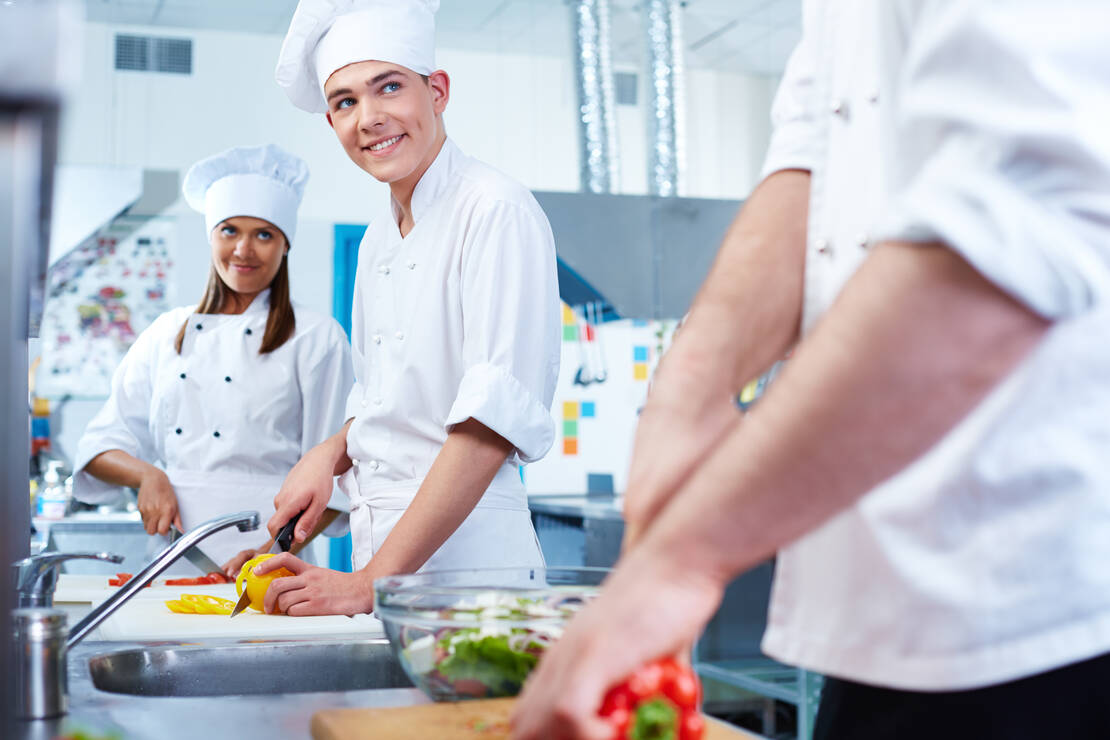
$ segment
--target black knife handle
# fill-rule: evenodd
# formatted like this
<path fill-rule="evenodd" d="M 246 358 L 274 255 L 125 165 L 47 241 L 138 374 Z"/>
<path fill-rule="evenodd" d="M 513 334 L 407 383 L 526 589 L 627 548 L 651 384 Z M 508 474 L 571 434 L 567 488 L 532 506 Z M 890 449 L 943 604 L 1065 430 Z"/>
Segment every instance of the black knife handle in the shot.
<path fill-rule="evenodd" d="M 280 549 L 284 552 L 288 552 L 293 544 L 294 529 L 304 511 L 302 511 L 291 518 L 279 531 L 275 539 Z"/>

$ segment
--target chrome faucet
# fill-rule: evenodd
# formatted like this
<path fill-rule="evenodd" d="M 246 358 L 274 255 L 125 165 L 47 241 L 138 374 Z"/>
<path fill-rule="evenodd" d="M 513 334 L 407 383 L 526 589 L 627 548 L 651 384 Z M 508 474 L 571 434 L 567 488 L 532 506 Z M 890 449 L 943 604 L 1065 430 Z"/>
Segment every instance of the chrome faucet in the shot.
<path fill-rule="evenodd" d="M 158 555 L 150 564 L 120 587 L 118 591 L 96 607 L 69 630 L 65 645 L 66 649 L 70 649 L 109 616 L 183 555 L 189 549 L 212 534 L 234 525 L 241 531 L 249 531 L 257 529 L 260 523 L 260 514 L 256 511 L 245 511 L 220 517 L 202 523 L 186 533 Z"/>
<path fill-rule="evenodd" d="M 195 545 L 217 531 L 233 526 L 244 532 L 259 528 L 260 514 L 255 511 L 245 511 L 209 520 L 191 530 L 164 550 L 148 565 L 69 630 L 65 630 L 65 612 L 48 607 L 53 598 L 54 566 L 71 557 L 90 557 L 117 562 L 123 559 L 107 553 L 50 554 L 26 559 L 15 564 L 21 590 L 21 602 L 24 595 L 43 602 L 31 607 L 17 609 L 12 612 L 18 665 L 14 669 L 16 696 L 16 717 L 27 720 L 48 719 L 64 715 L 67 709 L 66 684 L 66 662 L 68 651 L 102 622 Z"/>
<path fill-rule="evenodd" d="M 17 561 L 13 565 L 19 608 L 40 607 L 51 607 L 53 603 L 53 596 L 57 580 L 57 566 L 66 561 L 74 559 L 94 559 L 118 564 L 124 560 L 122 556 L 106 552 L 86 552 L 64 553 L 51 552 L 37 555 Z"/>

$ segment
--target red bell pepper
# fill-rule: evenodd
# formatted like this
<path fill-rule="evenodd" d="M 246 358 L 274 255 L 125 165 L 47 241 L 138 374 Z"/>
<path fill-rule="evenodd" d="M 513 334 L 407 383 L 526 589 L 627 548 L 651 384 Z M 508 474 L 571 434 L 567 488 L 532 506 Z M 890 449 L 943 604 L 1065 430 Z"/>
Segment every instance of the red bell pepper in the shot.
<path fill-rule="evenodd" d="M 609 690 L 603 701 L 599 716 L 606 719 L 612 730 L 612 740 L 700 740 L 704 731 L 704 720 L 700 712 L 701 686 L 696 674 L 691 667 L 678 663 L 674 658 L 664 658 L 645 665 L 622 682 Z"/>

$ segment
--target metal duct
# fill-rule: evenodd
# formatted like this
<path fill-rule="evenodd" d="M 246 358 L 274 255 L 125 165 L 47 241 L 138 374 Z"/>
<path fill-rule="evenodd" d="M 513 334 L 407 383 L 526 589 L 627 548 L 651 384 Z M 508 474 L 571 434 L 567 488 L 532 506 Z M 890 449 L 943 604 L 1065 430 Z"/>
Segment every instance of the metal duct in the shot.
<path fill-rule="evenodd" d="M 614 117 L 614 91 L 611 66 L 609 20 L 609 0 L 573 0 L 572 5 L 575 53 L 576 84 L 579 104 L 578 122 L 580 130 L 581 164 L 580 168 L 581 188 L 585 192 L 608 193 L 615 189 L 618 177 L 615 122 Z"/>
<path fill-rule="evenodd" d="M 669 197 L 680 194 L 685 167 L 684 133 L 685 107 L 684 73 L 681 17 L 682 7 L 680 0 L 645 0 L 645 8 L 648 43 L 648 61 L 650 76 L 650 91 L 648 132 L 649 136 L 649 193 Z"/>

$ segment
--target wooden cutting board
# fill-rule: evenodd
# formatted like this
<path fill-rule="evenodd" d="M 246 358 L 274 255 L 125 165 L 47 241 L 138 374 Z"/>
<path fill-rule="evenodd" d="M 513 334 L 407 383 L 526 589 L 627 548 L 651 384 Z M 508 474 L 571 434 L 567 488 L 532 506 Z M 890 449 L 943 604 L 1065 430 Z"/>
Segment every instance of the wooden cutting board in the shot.
<path fill-rule="evenodd" d="M 394 708 L 351 708 L 324 710 L 314 714 L 311 721 L 311 733 L 314 740 L 481 740 L 505 740 L 509 739 L 508 722 L 515 699 L 492 699 L 452 703 L 436 703 Z M 709 718 L 703 740 L 756 740 L 756 736 Z"/>

